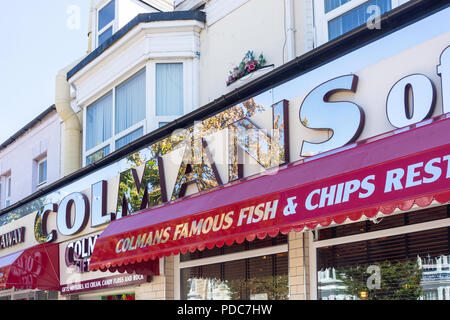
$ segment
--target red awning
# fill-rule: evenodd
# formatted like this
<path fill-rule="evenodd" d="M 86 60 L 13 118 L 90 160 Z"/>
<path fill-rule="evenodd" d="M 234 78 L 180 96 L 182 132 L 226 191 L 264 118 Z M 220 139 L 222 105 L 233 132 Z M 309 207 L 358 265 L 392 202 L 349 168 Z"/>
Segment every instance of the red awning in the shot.
<path fill-rule="evenodd" d="M 441 203 L 450 202 L 450 119 L 448 114 L 409 127 L 397 130 L 326 153 L 268 171 L 261 175 L 230 183 L 201 194 L 191 196 L 163 205 L 144 210 L 138 214 L 113 221 L 98 238 L 90 262 L 90 270 L 115 268 L 175 254 L 232 244 L 264 237 L 268 234 L 273 237 L 280 232 L 285 234 L 292 230 L 297 231 L 329 225 L 333 222 L 340 224 L 348 219 L 355 221 L 365 217 L 371 218 L 379 213 L 390 214 L 396 209 L 409 210 L 413 205 L 428 206 L 434 200 Z"/>
<path fill-rule="evenodd" d="M 0 258 L 0 289 L 8 288 L 29 289 L 34 289 L 59 291 L 60 287 L 59 268 L 59 248 L 58 244 L 41 244 Z"/>

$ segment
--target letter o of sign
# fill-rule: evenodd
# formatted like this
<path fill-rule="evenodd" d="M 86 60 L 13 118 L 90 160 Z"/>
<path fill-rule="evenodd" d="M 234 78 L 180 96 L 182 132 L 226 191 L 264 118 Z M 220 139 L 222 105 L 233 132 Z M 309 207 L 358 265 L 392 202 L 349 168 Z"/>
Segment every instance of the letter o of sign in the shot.
<path fill-rule="evenodd" d="M 77 233 L 81 231 L 86 225 L 88 221 L 89 215 L 89 203 L 87 198 L 84 194 L 76 192 L 68 195 L 60 202 L 57 214 L 57 223 L 58 231 L 63 235 L 72 235 Z M 74 218 L 72 223 L 72 207 L 74 207 Z"/>
<path fill-rule="evenodd" d="M 394 127 L 399 128 L 419 122 L 429 117 L 433 112 L 435 104 L 435 89 L 430 79 L 424 75 L 420 74 L 413 74 L 398 81 L 391 89 L 388 95 L 386 105 L 386 111 L 388 120 Z"/>

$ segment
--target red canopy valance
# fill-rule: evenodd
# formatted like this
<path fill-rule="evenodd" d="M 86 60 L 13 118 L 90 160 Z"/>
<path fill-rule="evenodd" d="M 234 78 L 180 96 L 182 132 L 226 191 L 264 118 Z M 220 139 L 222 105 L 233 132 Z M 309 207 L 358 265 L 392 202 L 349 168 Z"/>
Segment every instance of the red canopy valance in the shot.
<path fill-rule="evenodd" d="M 59 291 L 60 287 L 59 266 L 59 244 L 41 244 L 0 258 L 0 288 L 34 289 Z"/>
<path fill-rule="evenodd" d="M 434 200 L 441 203 L 450 202 L 450 119 L 443 115 L 434 119 L 329 152 L 272 170 L 258 176 L 230 183 L 210 191 L 145 210 L 138 214 L 113 221 L 98 238 L 90 262 L 90 270 L 115 268 L 143 262 L 169 255 L 239 243 L 268 235 L 274 237 L 280 232 L 285 234 L 292 230 L 297 231 L 329 225 L 333 222 L 340 224 L 347 219 L 355 221 L 364 216 L 370 218 L 380 213 L 391 214 L 395 209 L 408 210 L 414 205 L 427 206 Z"/>

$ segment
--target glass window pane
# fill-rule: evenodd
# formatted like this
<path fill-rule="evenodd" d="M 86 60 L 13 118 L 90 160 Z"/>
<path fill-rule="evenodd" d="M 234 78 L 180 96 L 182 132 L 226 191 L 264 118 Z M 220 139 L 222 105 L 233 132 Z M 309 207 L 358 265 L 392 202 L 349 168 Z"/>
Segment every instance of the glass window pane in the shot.
<path fill-rule="evenodd" d="M 92 154 L 86 157 L 86 165 L 88 165 L 92 163 L 101 159 L 106 156 L 110 153 L 110 147 L 109 145 L 104 148 L 99 150 Z"/>
<path fill-rule="evenodd" d="M 137 123 L 145 119 L 146 113 L 146 82 L 145 78 L 146 74 L 144 69 L 136 75 L 119 86 L 116 90 L 115 127 L 115 134 L 119 133 Z"/>
<path fill-rule="evenodd" d="M 351 0 L 324 0 L 325 13 L 327 13 L 337 8 L 350 1 Z"/>
<path fill-rule="evenodd" d="M 159 127 L 162 127 L 168 124 L 170 122 L 159 122 Z"/>
<path fill-rule="evenodd" d="M 379 7 L 381 15 L 388 11 L 392 10 L 391 4 L 391 0 L 371 0 L 359 6 L 336 18 L 328 22 L 328 30 L 329 40 L 331 40 L 366 23 L 373 14 L 371 10 L 367 10 L 369 6 L 375 5 Z"/>
<path fill-rule="evenodd" d="M 165 63 L 156 65 L 156 116 L 172 116 L 183 115 L 183 63 Z"/>
<path fill-rule="evenodd" d="M 112 36 L 112 27 L 109 28 L 99 35 L 98 40 L 98 46 L 99 46 L 109 38 Z"/>
<path fill-rule="evenodd" d="M 247 300 L 251 299 L 264 300 L 283 300 L 288 298 L 288 257 L 287 252 L 278 254 L 245 259 L 181 269 L 180 281 L 181 295 L 181 299 L 194 300 Z"/>
<path fill-rule="evenodd" d="M 44 160 L 39 163 L 38 174 L 38 184 L 40 184 L 46 181 L 47 179 L 47 160 Z"/>
<path fill-rule="evenodd" d="M 7 180 L 7 196 L 10 197 L 11 195 L 11 177 L 8 177 Z"/>
<path fill-rule="evenodd" d="M 143 136 L 143 127 L 140 128 L 121 138 L 116 141 L 115 148 L 116 150 L 119 149 L 135 140 Z"/>
<path fill-rule="evenodd" d="M 105 96 L 87 108 L 86 127 L 86 151 L 96 146 L 110 138 L 112 134 L 112 94 L 110 93 Z"/>
<path fill-rule="evenodd" d="M 106 6 L 101 9 L 98 14 L 98 31 L 102 30 L 102 29 L 112 21 L 114 20 L 115 16 L 115 0 L 109 2 Z"/>
<path fill-rule="evenodd" d="M 449 228 L 434 229 L 351 243 L 320 248 L 317 251 L 317 265 L 318 271 L 317 278 L 318 298 L 326 300 L 409 300 L 450 299 L 447 293 L 450 288 L 448 280 L 450 278 L 449 265 Z"/>

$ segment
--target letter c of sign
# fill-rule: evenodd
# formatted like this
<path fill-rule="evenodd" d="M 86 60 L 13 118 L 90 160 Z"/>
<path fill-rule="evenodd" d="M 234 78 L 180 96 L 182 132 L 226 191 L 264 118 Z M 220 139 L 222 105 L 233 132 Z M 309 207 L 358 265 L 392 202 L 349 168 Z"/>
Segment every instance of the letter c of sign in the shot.
<path fill-rule="evenodd" d="M 58 212 L 58 204 L 50 203 L 45 205 L 40 209 L 35 218 L 34 229 L 35 238 L 38 242 L 43 243 L 47 243 L 55 241 L 57 238 L 57 233 L 55 229 L 49 232 L 47 230 L 47 221 L 48 215 L 52 212 Z"/>
<path fill-rule="evenodd" d="M 116 247 L 116 253 L 120 253 L 122 249 L 121 247 L 120 249 L 120 244 L 122 244 L 123 246 L 124 239 L 120 239 L 117 244 Z"/>

